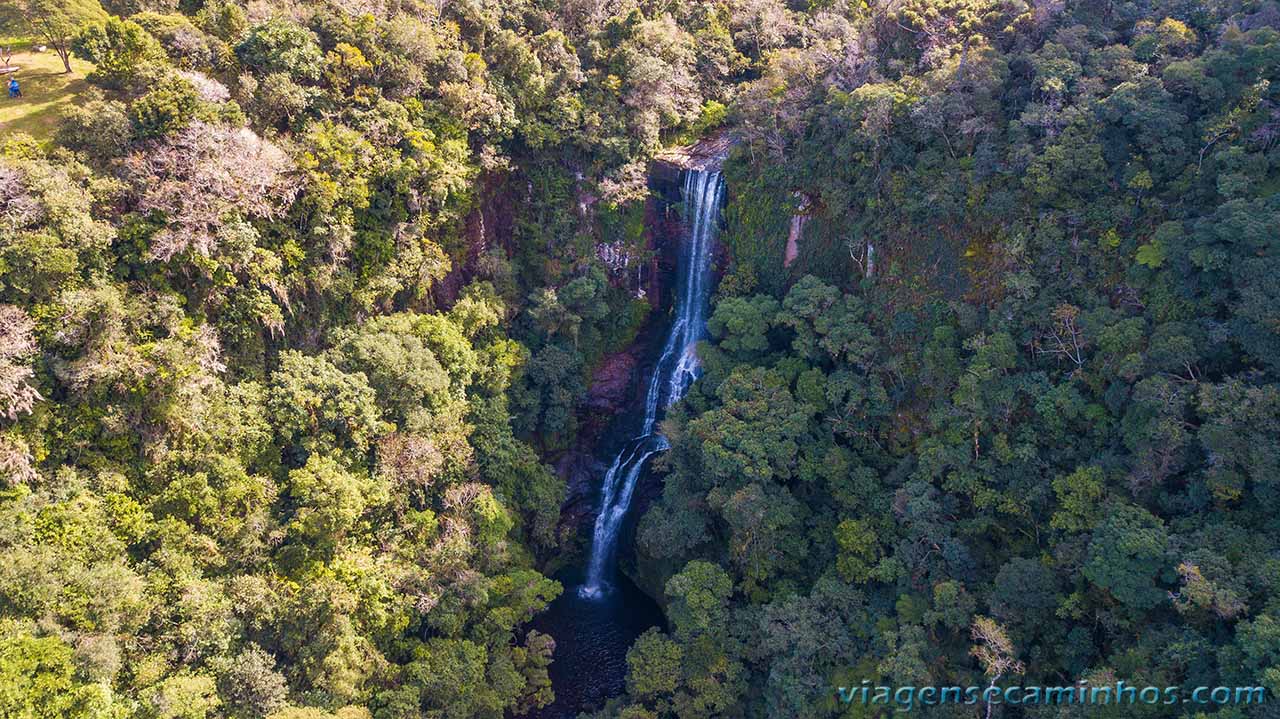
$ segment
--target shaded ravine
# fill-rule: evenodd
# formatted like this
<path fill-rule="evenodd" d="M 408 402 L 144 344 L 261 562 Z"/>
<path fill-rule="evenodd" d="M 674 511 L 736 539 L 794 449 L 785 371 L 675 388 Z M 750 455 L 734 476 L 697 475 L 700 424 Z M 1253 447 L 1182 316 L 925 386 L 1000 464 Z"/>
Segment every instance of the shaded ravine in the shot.
<path fill-rule="evenodd" d="M 691 214 L 686 241 L 682 245 L 682 277 L 677 289 L 675 315 L 662 352 L 650 378 L 641 425 L 637 434 L 614 459 L 603 479 L 601 508 L 594 525 L 593 542 L 585 580 L 580 592 L 585 598 L 598 597 L 608 590 L 616 556 L 618 534 L 627 515 L 639 476 L 650 456 L 670 448 L 666 438 L 654 430 L 659 413 L 683 397 L 700 370 L 695 346 L 705 333 L 707 308 L 709 300 L 712 247 L 718 224 L 723 183 L 719 172 L 691 170 L 686 173 L 683 195 L 685 212 Z"/>
<path fill-rule="evenodd" d="M 712 259 L 725 183 L 718 169 L 692 169 L 685 171 L 682 195 L 686 225 L 680 249 L 673 319 L 661 351 L 649 377 L 640 422 L 610 464 L 601 482 L 600 509 L 595 522 L 590 555 L 584 572 L 566 572 L 557 577 L 567 589 L 534 624 L 538 630 L 549 634 L 557 641 L 551 675 L 557 701 L 532 715 L 540 719 L 567 719 L 582 711 L 598 708 L 605 700 L 622 692 L 625 680 L 625 653 L 635 638 L 647 628 L 662 624 L 662 615 L 655 603 L 617 570 L 618 541 L 628 520 L 635 489 L 651 456 L 670 448 L 666 438 L 655 430 L 663 411 L 683 397 L 701 372 L 695 345 L 704 337 L 712 280 Z"/>

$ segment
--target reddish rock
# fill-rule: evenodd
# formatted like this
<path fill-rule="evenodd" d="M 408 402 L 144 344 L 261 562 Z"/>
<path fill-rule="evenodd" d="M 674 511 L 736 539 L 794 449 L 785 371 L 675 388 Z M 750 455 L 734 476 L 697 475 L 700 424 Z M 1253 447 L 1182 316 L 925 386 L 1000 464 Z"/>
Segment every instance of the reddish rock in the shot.
<path fill-rule="evenodd" d="M 475 206 L 464 219 L 465 248 L 461 256 L 452 258 L 453 264 L 449 273 L 430 288 L 437 308 L 446 309 L 453 305 L 461 291 L 474 275 L 477 261 L 491 245 L 498 244 L 510 253 L 509 244 L 512 238 L 515 219 L 518 187 L 513 187 L 508 174 L 500 172 L 489 172 L 482 177 Z"/>
<path fill-rule="evenodd" d="M 613 415 L 620 411 L 629 399 L 638 362 L 637 358 L 628 350 L 606 356 L 594 374 L 588 391 L 585 405 L 591 411 Z"/>

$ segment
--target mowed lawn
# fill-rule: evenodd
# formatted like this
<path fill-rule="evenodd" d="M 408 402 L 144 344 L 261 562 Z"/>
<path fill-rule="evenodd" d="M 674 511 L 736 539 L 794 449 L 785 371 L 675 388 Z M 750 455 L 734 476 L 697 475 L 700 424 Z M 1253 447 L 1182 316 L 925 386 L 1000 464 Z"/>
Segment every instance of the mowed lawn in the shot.
<path fill-rule="evenodd" d="M 8 74 L 0 77 L 0 137 L 15 132 L 25 132 L 42 141 L 50 139 L 57 126 L 61 109 L 76 101 L 89 87 L 84 78 L 93 67 L 90 63 L 72 58 L 73 73 L 65 73 L 61 59 L 51 50 L 43 53 L 31 51 L 15 52 L 10 62 L 19 67 L 16 75 L 21 85 L 23 97 L 15 99 L 8 98 Z"/>

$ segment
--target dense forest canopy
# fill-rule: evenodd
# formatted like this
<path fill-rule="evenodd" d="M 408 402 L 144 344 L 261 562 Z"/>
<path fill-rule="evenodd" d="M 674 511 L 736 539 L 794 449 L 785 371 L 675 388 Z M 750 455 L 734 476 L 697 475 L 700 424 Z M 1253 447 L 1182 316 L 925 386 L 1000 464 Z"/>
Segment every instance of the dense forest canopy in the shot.
<path fill-rule="evenodd" d="M 560 522 L 566 482 L 550 465 L 578 440 L 594 370 L 657 321 L 642 273 L 655 252 L 646 220 L 650 160 L 664 147 L 731 133 L 720 282 L 701 355 L 706 373 L 662 424 L 673 449 L 656 462 L 662 497 L 639 519 L 630 573 L 661 602 L 670 626 L 643 634 L 628 654 L 627 690 L 594 716 L 624 718 L 888 716 L 838 699 L 836 686 L 1109 682 L 1280 687 L 1280 83 L 1280 7 L 1268 0 L 901 0 L 869 3 L 816 0 L 6 0 L 0 15 L 67 68 L 88 67 L 87 83 L 25 131 L 0 128 L 0 715 L 16 717 L 391 719 L 519 716 L 550 703 L 554 639 L 527 626 L 564 588 L 548 576 L 582 549 L 577 530 Z M 1269 717 L 1270 706 L 1134 706 L 1088 709 L 1090 717 Z M 915 707 L 922 717 L 1083 717 L 1081 707 Z"/>

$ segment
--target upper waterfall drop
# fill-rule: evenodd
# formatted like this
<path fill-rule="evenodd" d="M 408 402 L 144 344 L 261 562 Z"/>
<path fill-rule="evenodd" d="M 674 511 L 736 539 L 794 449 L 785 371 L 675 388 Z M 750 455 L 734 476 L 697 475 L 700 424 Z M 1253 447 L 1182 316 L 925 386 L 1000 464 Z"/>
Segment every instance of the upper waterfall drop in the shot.
<path fill-rule="evenodd" d="M 719 169 L 691 169 L 685 172 L 682 194 L 687 229 L 680 253 L 681 275 L 676 290 L 675 315 L 647 388 L 643 420 L 637 435 L 627 442 L 615 458 L 603 478 L 600 510 L 594 526 L 593 540 L 586 579 L 579 593 L 585 597 L 600 597 L 605 585 L 604 576 L 615 558 L 617 538 L 628 512 L 636 484 L 647 460 L 653 455 L 670 448 L 667 439 L 655 431 L 658 414 L 682 398 L 701 372 L 696 350 L 697 343 L 705 336 L 711 281 L 711 259 L 719 226 L 724 184 Z"/>

